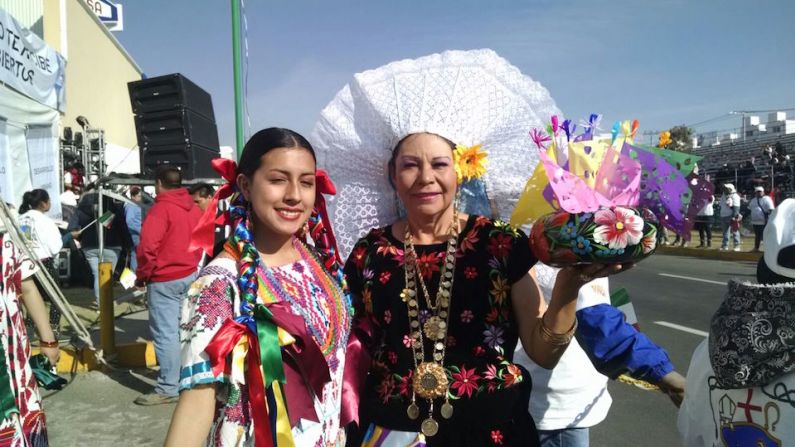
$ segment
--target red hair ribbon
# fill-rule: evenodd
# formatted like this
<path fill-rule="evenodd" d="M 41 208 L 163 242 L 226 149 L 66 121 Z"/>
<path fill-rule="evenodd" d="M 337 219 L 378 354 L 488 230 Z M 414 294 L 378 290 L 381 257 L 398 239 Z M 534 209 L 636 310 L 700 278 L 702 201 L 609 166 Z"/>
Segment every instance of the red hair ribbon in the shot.
<path fill-rule="evenodd" d="M 233 192 L 237 173 L 237 163 L 233 160 L 222 158 L 214 158 L 211 163 L 213 169 L 220 174 L 222 178 L 227 182 L 217 190 L 197 225 L 192 232 L 189 250 L 194 250 L 199 249 L 211 257 L 213 253 L 214 237 L 216 225 L 225 225 L 230 223 L 228 213 L 217 214 L 218 202 L 231 196 Z"/>
<path fill-rule="evenodd" d="M 316 172 L 316 194 L 315 209 L 319 214 L 328 236 L 330 245 L 334 250 L 334 255 L 339 265 L 343 265 L 340 257 L 335 236 L 334 235 L 328 213 L 325 199 L 323 195 L 336 195 L 336 188 L 325 170 L 319 168 Z"/>

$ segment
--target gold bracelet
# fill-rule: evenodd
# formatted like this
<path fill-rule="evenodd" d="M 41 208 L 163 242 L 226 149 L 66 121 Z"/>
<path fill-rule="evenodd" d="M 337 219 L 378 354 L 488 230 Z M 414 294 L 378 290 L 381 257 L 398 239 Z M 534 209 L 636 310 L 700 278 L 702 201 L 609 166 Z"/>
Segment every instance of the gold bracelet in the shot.
<path fill-rule="evenodd" d="M 50 341 L 50 342 L 42 340 L 39 340 L 39 344 L 41 348 L 57 348 L 59 347 L 59 343 L 56 339 L 56 341 Z"/>
<path fill-rule="evenodd" d="M 543 314 L 539 326 L 539 332 L 542 339 L 547 343 L 554 346 L 564 346 L 569 344 L 575 333 L 578 323 L 576 316 L 572 327 L 565 333 L 561 334 L 557 334 L 551 331 L 545 324 L 544 318 L 545 314 Z"/>

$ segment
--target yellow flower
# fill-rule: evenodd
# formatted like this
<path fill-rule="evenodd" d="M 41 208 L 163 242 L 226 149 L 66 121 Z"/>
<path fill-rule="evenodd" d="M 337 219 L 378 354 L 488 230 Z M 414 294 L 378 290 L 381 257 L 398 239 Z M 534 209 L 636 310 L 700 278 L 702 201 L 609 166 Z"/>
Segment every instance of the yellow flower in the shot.
<path fill-rule="evenodd" d="M 459 184 L 466 180 L 470 180 L 480 178 L 486 171 L 485 164 L 485 160 L 487 153 L 481 150 L 481 145 L 467 147 L 457 144 L 454 153 L 456 175 Z"/>
<path fill-rule="evenodd" d="M 495 302 L 499 305 L 502 305 L 503 301 L 507 298 L 511 290 L 511 286 L 506 279 L 501 276 L 499 276 L 492 280 L 492 287 L 490 293 L 493 297 Z"/>

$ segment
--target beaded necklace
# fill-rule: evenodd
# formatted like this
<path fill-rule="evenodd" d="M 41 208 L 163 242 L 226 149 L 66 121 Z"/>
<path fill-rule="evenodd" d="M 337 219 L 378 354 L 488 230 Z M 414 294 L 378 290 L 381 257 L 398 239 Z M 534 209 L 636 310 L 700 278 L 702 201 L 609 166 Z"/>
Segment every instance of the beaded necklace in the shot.
<path fill-rule="evenodd" d="M 337 282 L 324 270 L 316 256 L 301 242 L 294 238 L 293 244 L 300 257 L 309 268 L 313 278 L 332 305 L 326 307 L 330 314 L 324 316 L 328 321 L 328 328 L 322 328 L 316 327 L 303 305 L 291 294 L 286 292 L 281 280 L 277 278 L 272 269 L 266 266 L 261 259 L 259 263 L 262 273 L 260 285 L 258 291 L 264 304 L 269 304 L 281 301 L 290 303 L 294 309 L 297 309 L 303 318 L 322 352 L 327 357 L 333 354 L 336 346 L 341 346 L 347 344 L 347 337 L 351 316 L 351 304 L 349 298 L 344 296 Z M 342 332 L 343 337 L 339 338 Z"/>

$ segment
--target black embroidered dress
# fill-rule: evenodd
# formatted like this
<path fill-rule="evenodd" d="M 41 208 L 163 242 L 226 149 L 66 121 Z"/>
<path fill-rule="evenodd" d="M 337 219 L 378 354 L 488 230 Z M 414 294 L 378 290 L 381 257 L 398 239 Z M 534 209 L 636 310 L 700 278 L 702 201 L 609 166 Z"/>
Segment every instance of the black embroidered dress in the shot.
<path fill-rule="evenodd" d="M 518 332 L 510 296 L 511 285 L 523 277 L 536 261 L 530 252 L 527 237 L 507 224 L 479 216 L 471 215 L 459 236 L 444 364 L 450 385 L 449 396 L 454 409 L 454 416 L 447 421 L 438 414 L 442 399 L 436 400 L 434 418 L 440 425 L 439 434 L 427 438 L 428 446 L 531 446 L 537 443 L 535 427 L 528 412 L 531 379 L 525 370 L 511 362 L 518 339 Z M 416 420 L 409 419 L 406 410 L 411 400 L 411 379 L 414 367 L 413 352 L 410 345 L 408 308 L 399 295 L 405 286 L 404 245 L 393 236 L 391 226 L 373 230 L 356 244 L 344 268 L 354 297 L 357 318 L 369 318 L 375 328 L 373 342 L 369 348 L 372 360 L 365 388 L 361 393 L 360 424 L 362 432 L 372 423 L 388 429 L 419 432 L 421 421 L 428 416 L 428 402 L 417 396 L 421 416 Z M 431 295 L 437 291 L 447 243 L 416 246 L 419 267 Z M 419 301 L 421 324 L 430 316 L 424 298 Z M 358 445 L 361 434 L 351 434 L 348 445 Z M 433 345 L 425 339 L 426 361 Z"/>

